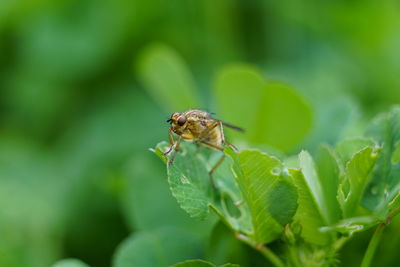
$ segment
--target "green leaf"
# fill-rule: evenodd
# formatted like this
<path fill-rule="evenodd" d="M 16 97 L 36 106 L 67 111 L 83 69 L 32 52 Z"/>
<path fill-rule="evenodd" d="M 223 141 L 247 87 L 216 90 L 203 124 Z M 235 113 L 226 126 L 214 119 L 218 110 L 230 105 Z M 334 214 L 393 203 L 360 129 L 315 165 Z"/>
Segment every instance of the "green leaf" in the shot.
<path fill-rule="evenodd" d="M 63 236 L 64 229 L 63 227 L 66 223 L 66 216 L 69 210 L 70 197 L 69 193 L 70 185 L 60 159 L 60 154 L 44 150 L 42 146 L 36 145 L 29 139 L 20 138 L 13 135 L 7 136 L 1 132 L 0 139 L 0 234 L 1 238 L 0 247 L 0 266 L 27 266 L 34 267 L 49 266 L 59 259 L 63 240 L 59 237 Z"/>
<path fill-rule="evenodd" d="M 392 164 L 396 164 L 400 162 L 400 139 L 395 145 L 394 150 L 392 154 L 392 158 L 391 160 Z"/>
<path fill-rule="evenodd" d="M 296 212 L 298 204 L 297 203 L 297 193 L 296 189 L 292 184 L 285 180 L 282 180 L 273 186 L 271 192 L 268 197 L 268 203 L 274 203 L 273 205 L 269 204 L 269 211 L 273 218 L 277 221 L 282 225 L 286 225 L 286 224 L 290 223 L 293 217 Z"/>
<path fill-rule="evenodd" d="M 335 210 L 331 211 L 329 203 L 336 201 L 336 196 L 332 201 L 332 191 L 323 187 L 330 185 L 338 183 L 333 179 L 337 179 L 334 174 L 329 173 L 329 177 L 330 181 L 324 177 L 323 178 L 319 176 L 318 171 L 314 162 L 310 154 L 306 151 L 302 151 L 299 155 L 300 166 L 304 175 L 305 181 L 312 197 L 317 207 L 319 213 L 322 217 L 325 226 L 334 223 L 334 214 Z M 328 164 L 332 164 L 333 158 L 328 159 L 332 161 Z M 332 168 L 334 172 L 334 166 L 328 166 Z M 331 189 L 336 192 L 335 188 Z M 333 203 L 330 205 L 334 207 Z M 325 195 L 326 192 L 329 195 Z M 332 157 L 331 155 L 327 157 Z"/>
<path fill-rule="evenodd" d="M 289 152 L 304 139 L 311 129 L 313 120 L 313 116 L 312 111 L 309 105 L 298 93 L 288 86 L 277 82 L 267 82 L 263 88 L 264 91 L 262 101 L 257 118 L 257 123 L 254 132 L 250 133 L 250 140 L 254 143 L 260 143 L 270 145 L 285 152 Z"/>
<path fill-rule="evenodd" d="M 336 231 L 342 233 L 342 234 L 351 235 L 357 232 L 368 230 L 370 228 L 374 226 L 380 222 L 375 216 L 362 216 L 358 217 L 354 217 L 341 220 L 341 221 L 336 224 L 331 226 L 321 227 L 320 230 L 324 232 L 329 231 Z"/>
<path fill-rule="evenodd" d="M 53 267 L 90 267 L 87 264 L 77 259 L 72 259 L 72 258 L 70 259 L 64 259 L 59 261 L 52 266 Z"/>
<path fill-rule="evenodd" d="M 400 206 L 400 186 L 393 191 L 397 192 L 399 193 L 395 194 L 392 198 L 392 201 L 388 203 L 389 207 L 389 211 Z"/>
<path fill-rule="evenodd" d="M 365 190 L 370 180 L 372 170 L 379 156 L 379 151 L 370 146 L 365 148 L 354 154 L 352 158 L 348 162 L 346 166 L 345 175 L 342 183 L 339 189 L 338 197 L 343 213 L 344 218 L 348 218 L 354 216 L 362 198 Z M 348 192 L 345 192 L 344 188 L 346 183 L 350 184 Z"/>
<path fill-rule="evenodd" d="M 192 219 L 177 205 L 168 188 L 167 176 L 165 172 L 165 166 L 149 153 L 142 153 L 131 158 L 125 169 L 126 184 L 125 189 L 121 193 L 122 205 L 124 213 L 132 229 L 137 230 L 151 230 L 156 229 L 162 226 L 174 226 L 191 232 L 205 238 L 213 225 L 213 220 L 201 221 Z"/>
<path fill-rule="evenodd" d="M 356 152 L 368 146 L 372 146 L 374 145 L 374 141 L 370 139 L 362 138 L 354 138 L 350 139 L 347 139 L 341 142 L 337 145 L 335 149 L 339 156 L 342 162 L 343 166 L 351 159 Z"/>
<path fill-rule="evenodd" d="M 263 87 L 265 85 L 265 81 L 260 72 L 256 69 L 246 65 L 232 65 L 221 69 L 217 75 L 214 87 L 214 93 L 218 110 L 218 116 L 223 120 L 246 129 L 246 132 L 250 133 L 255 131 L 255 127 L 258 122 L 257 119 L 260 107 L 262 103 Z"/>
<path fill-rule="evenodd" d="M 325 95 L 321 98 L 316 98 L 315 95 L 310 99 L 312 102 L 312 106 L 315 111 L 314 114 L 314 123 L 312 129 L 312 131 L 305 141 L 303 147 L 307 148 L 308 150 L 313 151 L 322 143 L 326 143 L 332 145 L 336 143 L 348 134 L 352 134 L 351 131 L 357 131 L 357 123 L 359 120 L 359 108 L 355 100 L 346 95 L 340 94 L 336 94 L 333 96 L 329 96 Z"/>
<path fill-rule="evenodd" d="M 316 159 L 316 164 L 318 176 L 320 182 L 322 187 L 322 192 L 327 206 L 327 210 L 329 214 L 329 224 L 337 222 L 341 217 L 341 210 L 337 198 L 337 192 L 339 184 L 339 169 L 338 162 L 335 155 L 328 145 L 323 145 L 319 147 Z"/>
<path fill-rule="evenodd" d="M 201 260 L 190 260 L 186 261 L 172 265 L 171 267 L 216 267 L 215 265 L 209 262 Z"/>
<path fill-rule="evenodd" d="M 195 157 L 191 157 L 185 161 L 185 165 L 188 164 L 186 168 L 180 164 L 181 160 L 177 159 L 174 164 L 168 166 L 168 179 L 172 193 L 182 208 L 189 213 L 190 217 L 204 219 L 208 216 L 209 211 L 208 207 L 210 204 L 210 194 L 209 192 L 212 188 L 210 183 L 208 183 L 208 173 L 207 169 L 199 164 L 199 160 Z M 193 171 L 195 175 L 189 176 Z M 188 169 L 189 166 L 192 169 Z"/>
<path fill-rule="evenodd" d="M 247 245 L 242 242 L 234 236 L 229 228 L 224 224 L 220 221 L 221 222 L 216 223 L 213 229 L 209 238 L 207 248 L 206 247 L 205 259 L 213 262 L 217 264 L 221 264 L 228 261 L 239 263 L 243 263 L 244 264 L 247 260 L 248 254 L 246 253 Z"/>
<path fill-rule="evenodd" d="M 153 44 L 145 49 L 140 56 L 138 63 L 138 74 L 145 87 L 154 98 L 158 102 L 168 111 L 183 111 L 195 107 L 199 107 L 198 97 L 193 78 L 187 66 L 181 57 L 177 53 L 177 52 L 167 46 L 160 44 Z"/>
<path fill-rule="evenodd" d="M 215 267 L 217 266 L 209 262 L 201 260 L 189 260 L 187 261 L 186 261 L 172 265 L 171 267 Z M 232 264 L 228 263 L 228 264 L 221 265 L 220 267 L 240 267 L 240 266 L 236 264 Z"/>
<path fill-rule="evenodd" d="M 164 267 L 189 258 L 197 258 L 201 253 L 201 242 L 191 234 L 176 228 L 166 227 L 168 228 L 162 228 L 152 231 L 140 232 L 136 232 L 121 243 L 114 254 L 113 267 L 130 267 L 134 266 L 147 267 Z"/>
<path fill-rule="evenodd" d="M 378 160 L 372 175 L 372 180 L 367 189 L 363 199 L 363 204 L 366 208 L 384 213 L 386 213 L 388 208 L 388 204 L 397 193 L 392 191 L 397 189 L 400 182 L 400 163 L 392 160 L 397 158 L 398 151 L 397 145 L 400 140 L 400 106 L 395 106 L 387 113 L 381 114 L 374 119 L 368 129 L 367 134 L 373 138 L 382 146 L 381 155 Z"/>
<path fill-rule="evenodd" d="M 324 219 L 317 204 L 317 202 L 308 184 L 306 179 L 303 174 L 299 169 L 290 169 L 293 181 L 298 191 L 298 206 L 297 211 L 294 217 L 294 221 L 300 223 L 301 227 L 301 236 L 308 242 L 318 245 L 326 245 L 332 241 L 329 234 L 320 232 L 319 229 L 326 224 Z"/>
<path fill-rule="evenodd" d="M 285 176 L 287 175 L 281 162 L 276 158 L 255 150 L 245 150 L 238 153 L 228 150 L 229 155 L 234 159 L 234 169 L 237 181 L 250 210 L 254 232 L 252 235 L 254 240 L 259 243 L 267 243 L 276 239 L 283 231 L 283 225 L 291 221 L 291 219 L 295 212 L 297 207 L 297 193 Z"/>
<path fill-rule="evenodd" d="M 251 143 L 259 145 L 267 145 L 286 152 L 290 151 L 304 139 L 311 129 L 313 118 L 311 108 L 301 96 L 288 86 L 278 83 L 265 81 L 259 71 L 248 66 L 238 65 L 223 68 L 218 75 L 215 83 L 214 92 L 219 110 L 218 116 L 222 119 L 245 128 L 247 133 L 248 139 Z"/>
<path fill-rule="evenodd" d="M 193 218 L 205 219 L 209 213 L 209 208 L 215 211 L 220 218 L 233 230 L 245 233 L 253 232 L 248 208 L 244 202 L 241 193 L 235 182 L 231 168 L 231 161 L 229 157 L 225 158 L 222 164 L 218 167 L 213 176 L 216 185 L 219 190 L 215 190 L 212 185 L 210 179 L 209 171 L 224 154 L 219 151 L 212 151 L 204 147 L 197 147 L 193 144 L 185 142 L 181 144 L 180 152 L 177 155 L 173 164 L 167 164 L 168 181 L 172 194 L 176 199 L 180 206 L 184 210 Z M 167 146 L 165 142 L 158 144 L 154 152 L 162 158 L 162 151 L 167 151 Z M 236 203 L 243 203 L 239 205 Z"/>

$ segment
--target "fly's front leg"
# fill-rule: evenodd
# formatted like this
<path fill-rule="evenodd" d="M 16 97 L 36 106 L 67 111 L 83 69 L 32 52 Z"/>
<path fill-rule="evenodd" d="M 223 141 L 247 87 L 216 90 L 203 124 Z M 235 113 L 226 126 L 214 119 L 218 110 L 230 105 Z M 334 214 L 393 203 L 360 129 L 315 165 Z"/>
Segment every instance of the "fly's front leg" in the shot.
<path fill-rule="evenodd" d="M 172 133 L 172 129 L 170 127 L 169 130 L 169 135 L 170 145 L 168 151 L 167 151 L 162 155 L 166 156 L 171 152 L 175 144 L 174 141 Z"/>
<path fill-rule="evenodd" d="M 175 158 L 180 146 L 182 136 L 179 135 L 175 146 L 174 152 L 171 158 L 168 162 L 168 164 L 172 164 Z"/>

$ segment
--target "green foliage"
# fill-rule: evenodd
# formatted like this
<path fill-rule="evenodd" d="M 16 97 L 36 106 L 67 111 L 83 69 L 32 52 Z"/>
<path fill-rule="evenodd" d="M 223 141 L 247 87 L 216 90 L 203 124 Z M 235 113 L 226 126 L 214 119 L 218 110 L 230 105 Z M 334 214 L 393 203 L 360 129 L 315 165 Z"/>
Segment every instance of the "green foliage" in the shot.
<path fill-rule="evenodd" d="M 340 159 L 343 168 L 345 167 L 344 165 L 350 160 L 354 153 L 368 146 L 372 146 L 376 144 L 371 139 L 359 138 L 351 138 L 353 139 L 348 139 L 341 142 L 336 146 L 336 151 Z"/>
<path fill-rule="evenodd" d="M 180 263 L 175 264 L 172 266 L 170 267 L 217 267 L 217 266 L 211 263 L 205 261 L 199 260 L 189 260 L 191 261 L 187 261 Z M 233 264 L 224 264 L 219 267 L 240 267 L 239 265 Z"/>
<path fill-rule="evenodd" d="M 380 206 L 373 213 L 363 208 L 363 198 L 368 200 L 367 187 L 374 183 L 373 173 L 382 173 L 383 168 L 390 173 L 391 169 L 387 169 L 389 164 L 393 165 L 396 172 L 397 144 L 397 124 L 400 118 L 395 117 L 398 108 L 394 108 L 389 114 L 389 123 L 391 131 L 374 126 L 377 122 L 372 122 L 372 129 L 378 129 L 385 133 L 388 141 L 381 143 L 381 147 L 377 147 L 372 139 L 360 138 L 339 143 L 334 150 L 326 145 L 320 146 L 315 161 L 309 152 L 303 150 L 299 155 L 299 169 L 287 169 L 279 159 L 257 150 L 244 150 L 237 152 L 227 147 L 224 152 L 227 157 L 214 179 L 217 186 L 213 188 L 208 172 L 220 152 L 213 152 L 197 148 L 191 144 L 184 144 L 182 151 L 178 155 L 174 164 L 167 164 L 169 182 L 171 191 L 182 208 L 192 217 L 205 218 L 209 214 L 209 206 L 237 236 L 242 241 L 258 250 L 276 266 L 288 265 L 329 266 L 333 264 L 338 251 L 354 233 L 368 229 L 378 224 L 382 225 L 394 215 L 388 211 L 399 212 L 399 188 L 395 182 L 389 185 L 386 179 L 378 181 L 387 185 L 387 192 L 392 192 L 388 197 L 382 196 L 385 206 Z M 280 239 L 286 242 L 287 257 L 284 262 L 264 245 Z M 160 143 L 154 151 L 166 163 L 163 154 L 167 149 L 166 143 Z M 378 237 L 375 237 L 366 255 L 366 262 L 370 262 Z M 235 192 L 231 198 L 233 204 L 230 210 L 224 198 L 228 192 Z M 390 159 L 385 165 L 379 162 L 383 159 Z"/>
<path fill-rule="evenodd" d="M 329 214 L 329 218 L 328 225 L 338 221 L 340 217 L 340 209 L 339 204 L 337 200 L 337 192 L 340 180 L 339 179 L 339 170 L 338 161 L 334 153 L 330 147 L 325 145 L 321 145 L 316 156 L 316 162 L 315 162 L 319 179 L 321 183 L 323 196 L 324 196 Z"/>
<path fill-rule="evenodd" d="M 145 231 L 134 234 L 126 239 L 117 249 L 114 257 L 113 266 L 116 267 L 122 267 L 139 266 L 143 267 L 168 266 L 188 258 L 194 258 L 199 257 L 199 249 L 201 244 L 197 238 L 191 234 L 176 228 L 166 227 L 168 228 L 162 228 L 152 231 Z"/>
<path fill-rule="evenodd" d="M 60 240 L 54 237 L 61 235 L 62 223 L 66 216 L 57 209 L 58 204 L 65 205 L 65 197 L 67 193 L 66 183 L 62 181 L 53 179 L 58 173 L 58 169 L 53 167 L 58 161 L 49 157 L 36 146 L 25 140 L 2 136 L 0 143 L 0 164 L 1 168 L 0 175 L 0 235 L 2 236 L 0 244 L 0 266 L 38 266 L 49 265 L 56 261 L 55 255 L 59 252 Z M 32 247 L 25 246 L 24 242 L 29 243 Z"/>
<path fill-rule="evenodd" d="M 398 266 L 400 186 L 400 107 L 389 107 L 400 102 L 400 49 L 400 24 L 397 1 L 328 1 L 304 0 L 300 6 L 291 1 L 229 1 L 85 0 L 53 1 L 47 0 L 15 1 L 5 0 L 0 6 L 0 267 L 78 266 L 108 267 L 114 265 L 163 267 L 187 260 L 203 259 L 217 266 L 230 262 L 246 267 L 291 266 L 357 266 L 361 263 L 385 267 Z M 219 190 L 213 189 L 208 172 L 223 153 L 185 143 L 174 164 L 168 167 L 147 150 L 162 140 L 168 140 L 166 119 L 173 112 L 180 112 L 190 108 L 200 108 L 214 113 L 215 118 L 245 128 L 245 134 L 225 129 L 227 140 L 239 148 L 239 152 L 225 150 L 226 158 L 213 177 Z M 155 151 L 160 157 L 166 146 L 161 143 Z M 371 122 L 371 117 L 385 111 Z"/>
<path fill-rule="evenodd" d="M 313 116 L 311 109 L 306 101 L 291 88 L 286 85 L 276 82 L 268 82 L 265 86 L 262 107 L 259 114 L 255 133 L 252 141 L 255 143 L 264 143 L 269 144 L 285 152 L 290 152 L 297 144 L 301 142 L 310 131 L 312 126 Z M 294 131 L 291 129 L 297 129 Z"/>
<path fill-rule="evenodd" d="M 218 112 L 223 119 L 235 125 L 239 125 L 251 133 L 255 132 L 255 128 L 257 123 L 259 110 L 261 105 L 263 90 L 263 86 L 265 85 L 265 81 L 261 73 L 256 69 L 249 66 L 239 65 L 235 65 L 233 66 L 227 66 L 219 72 L 215 80 L 214 89 L 214 93 L 217 104 Z M 247 101 L 240 101 L 244 99 Z M 242 112 L 235 112 L 239 110 Z"/>
<path fill-rule="evenodd" d="M 90 266 L 81 261 L 77 259 L 63 259 L 54 264 L 52 267 L 88 267 Z"/>
<path fill-rule="evenodd" d="M 164 105 L 165 109 L 170 111 L 179 110 L 183 110 L 199 106 L 198 99 L 193 79 L 181 57 L 173 50 L 166 46 L 159 44 L 154 44 L 143 51 L 138 64 L 138 73 L 140 78 L 147 89 L 161 105 Z"/>
<path fill-rule="evenodd" d="M 293 177 L 293 181 L 297 188 L 299 197 L 298 201 L 299 205 L 296 214 L 294 218 L 300 224 L 302 228 L 301 233 L 301 237 L 312 244 L 323 245 L 327 245 L 331 241 L 330 236 L 318 230 L 325 225 L 324 219 L 321 213 L 316 200 L 313 195 L 311 190 L 308 186 L 304 175 L 298 170 L 290 170 Z"/>
<path fill-rule="evenodd" d="M 377 159 L 379 155 L 373 148 L 368 146 L 369 147 L 364 148 L 355 154 L 348 162 L 346 166 L 346 175 L 343 179 L 342 187 L 339 190 L 339 198 L 344 218 L 348 218 L 354 216 L 356 213 L 356 209 L 359 205 L 365 190 L 370 181 L 370 175 Z M 348 183 L 348 188 L 347 192 L 343 192 L 346 190 L 343 188 Z"/>
<path fill-rule="evenodd" d="M 322 148 L 318 165 L 318 170 L 310 154 L 303 150 L 299 155 L 300 166 L 304 175 L 305 181 L 310 191 L 312 197 L 317 206 L 318 210 L 322 217 L 324 224 L 329 225 L 337 221 L 338 213 L 338 205 L 336 199 L 336 194 L 338 183 L 337 166 L 334 158 L 327 148 Z"/>
<path fill-rule="evenodd" d="M 121 193 L 122 206 L 128 222 L 131 229 L 144 230 L 144 231 L 153 230 L 161 227 L 170 226 L 186 230 L 200 237 L 209 232 L 213 225 L 213 218 L 203 221 L 195 220 L 187 216 L 176 204 L 175 200 L 170 193 L 168 187 L 168 183 L 165 178 L 164 165 L 155 159 L 151 153 L 147 153 L 147 155 L 134 155 L 127 164 L 123 173 L 127 177 L 125 189 Z M 144 206 L 142 203 L 148 203 Z"/>
<path fill-rule="evenodd" d="M 225 160 L 213 177 L 218 190 L 218 195 L 216 196 L 210 181 L 209 170 L 221 156 L 221 153 L 207 153 L 207 151 L 201 154 L 197 153 L 195 145 L 183 144 L 182 149 L 183 153 L 178 154 L 175 164 L 167 165 L 168 173 L 168 181 L 172 194 L 176 199 L 181 207 L 193 218 L 205 219 L 209 213 L 209 208 L 213 209 L 233 230 L 240 232 L 251 232 L 252 228 L 247 205 L 239 205 L 237 208 L 234 204 L 242 202 L 241 192 L 235 182 L 228 163 L 229 158 Z M 158 145 L 155 152 L 162 157 L 162 151 L 166 151 L 167 145 L 163 142 Z M 238 209 L 239 215 L 233 214 L 229 208 L 228 203 L 232 203 L 235 209 Z"/>
<path fill-rule="evenodd" d="M 228 149 L 229 156 L 230 154 L 234 161 L 234 172 L 245 202 L 248 206 L 250 211 L 252 224 L 254 229 L 251 238 L 258 243 L 267 243 L 276 239 L 283 231 L 283 225 L 290 222 L 297 208 L 297 196 L 296 192 L 289 182 L 281 162 L 277 159 L 266 154 L 255 151 L 245 150 L 237 154 Z M 272 204 L 280 201 L 279 205 Z M 284 201 L 282 198 L 283 194 L 285 197 Z"/>
<path fill-rule="evenodd" d="M 263 78 L 259 71 L 248 66 L 235 65 L 227 67 L 220 71 L 216 79 L 214 90 L 220 116 L 228 121 L 238 125 L 242 125 L 247 131 L 248 139 L 250 143 L 259 145 L 264 144 L 285 152 L 290 152 L 300 142 L 301 142 L 310 131 L 312 126 L 313 116 L 310 106 L 298 93 L 288 86 L 277 82 L 271 82 Z M 291 129 L 297 129 L 293 132 Z"/>
<path fill-rule="evenodd" d="M 206 249 L 204 259 L 205 259 L 216 264 L 222 264 L 228 262 L 234 262 L 240 265 L 246 266 L 259 264 L 258 260 L 262 259 L 261 263 L 264 259 L 260 257 L 254 257 L 257 255 L 249 255 L 246 251 L 246 245 L 232 235 L 231 229 L 226 226 L 222 221 L 218 221 L 220 222 L 216 223 L 210 235 L 208 243 Z"/>
<path fill-rule="evenodd" d="M 367 192 L 363 200 L 364 205 L 369 209 L 373 210 L 375 209 L 382 210 L 386 209 L 389 202 L 397 195 L 400 184 L 400 163 L 396 161 L 397 155 L 396 147 L 400 139 L 400 106 L 395 106 L 389 112 L 376 117 L 367 130 L 367 135 L 372 137 L 377 141 L 378 145 L 382 146 L 382 155 L 377 162 L 377 167 L 372 174 L 372 181 L 367 188 Z"/>
<path fill-rule="evenodd" d="M 215 265 L 211 263 L 205 261 L 199 260 L 189 260 L 191 261 L 187 261 L 179 263 L 172 265 L 172 267 L 215 267 Z"/>

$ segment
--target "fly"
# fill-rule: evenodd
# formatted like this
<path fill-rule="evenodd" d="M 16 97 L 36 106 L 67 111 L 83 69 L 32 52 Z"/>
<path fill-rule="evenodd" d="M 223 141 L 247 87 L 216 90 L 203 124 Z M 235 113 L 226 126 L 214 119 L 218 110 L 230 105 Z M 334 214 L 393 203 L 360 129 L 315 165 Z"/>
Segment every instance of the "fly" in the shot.
<path fill-rule="evenodd" d="M 194 142 L 199 143 L 210 148 L 222 151 L 224 150 L 225 146 L 232 146 L 236 151 L 236 147 L 225 141 L 223 126 L 239 131 L 244 131 L 240 128 L 229 124 L 216 119 L 212 118 L 210 113 L 196 109 L 192 109 L 181 113 L 174 112 L 167 121 L 172 125 L 169 129 L 170 148 L 163 154 L 166 156 L 173 152 L 173 154 L 168 163 L 172 164 L 179 149 L 180 145 L 182 139 Z M 224 154 L 209 172 L 212 185 L 216 188 L 212 178 L 212 174 L 223 161 L 225 156 Z M 178 136 L 176 141 L 174 142 L 173 133 Z"/>

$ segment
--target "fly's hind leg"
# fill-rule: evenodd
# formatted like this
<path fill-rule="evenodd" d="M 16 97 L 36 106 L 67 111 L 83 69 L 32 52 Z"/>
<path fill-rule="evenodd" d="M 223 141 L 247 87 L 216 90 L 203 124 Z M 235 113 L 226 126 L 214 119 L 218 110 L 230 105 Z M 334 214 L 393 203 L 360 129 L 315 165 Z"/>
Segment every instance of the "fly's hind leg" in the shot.
<path fill-rule="evenodd" d="M 225 141 L 224 144 L 231 147 L 233 150 L 237 152 L 238 151 L 237 147 L 232 144 Z"/>
<path fill-rule="evenodd" d="M 209 172 L 210 181 L 212 185 L 215 190 L 218 190 L 218 188 L 215 183 L 213 176 L 213 174 L 222 163 L 223 162 L 225 158 L 225 154 L 224 153 L 221 157 L 211 169 Z"/>
<path fill-rule="evenodd" d="M 220 130 L 220 134 L 221 142 L 225 145 L 232 147 L 235 151 L 239 151 L 238 150 L 233 144 L 228 143 L 225 139 L 223 128 L 223 126 L 222 122 L 218 121 L 217 122 L 218 127 L 219 125 Z"/>
<path fill-rule="evenodd" d="M 211 169 L 209 172 L 210 182 L 214 189 L 217 190 L 218 190 L 218 188 L 215 183 L 213 176 L 214 173 L 217 169 L 222 163 L 225 158 L 225 154 L 224 153 L 221 157 Z M 225 150 L 224 149 L 223 147 L 215 144 L 210 143 L 206 141 L 202 141 L 200 142 L 206 145 L 217 149 L 221 151 Z"/>

